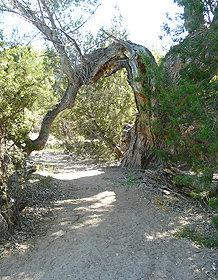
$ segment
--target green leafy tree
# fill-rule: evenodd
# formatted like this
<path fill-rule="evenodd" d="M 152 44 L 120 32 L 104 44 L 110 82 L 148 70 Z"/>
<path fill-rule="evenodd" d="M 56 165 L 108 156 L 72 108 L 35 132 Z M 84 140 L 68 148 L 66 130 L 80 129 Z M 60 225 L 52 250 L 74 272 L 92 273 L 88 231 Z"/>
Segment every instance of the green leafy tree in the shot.
<path fill-rule="evenodd" d="M 180 25 L 177 30 L 173 30 L 173 36 L 177 36 L 176 42 L 180 42 L 169 51 L 158 68 L 154 71 L 149 71 L 146 77 L 142 76 L 142 80 L 148 77 L 155 82 L 156 91 L 152 91 L 149 87 L 145 88 L 144 93 L 148 101 L 143 110 L 150 113 L 150 123 L 153 133 L 160 143 L 165 143 L 156 147 L 152 147 L 152 150 L 168 164 L 177 166 L 185 163 L 188 168 L 195 173 L 192 175 L 182 175 L 174 178 L 179 184 L 189 186 L 194 190 L 192 193 L 194 197 L 205 198 L 209 200 L 210 192 L 213 187 L 212 182 L 214 173 L 218 172 L 218 110 L 218 81 L 217 77 L 218 63 L 217 2 L 218 1 L 210 1 L 178 0 L 177 3 L 184 8 L 184 12 L 179 16 L 184 20 L 182 26 Z M 181 36 L 180 30 L 186 30 L 189 34 L 184 40 Z M 213 198 L 210 205 L 217 206 L 217 198 Z M 144 61 L 145 65 L 149 64 L 148 60 L 145 56 Z M 214 223 L 217 227 L 217 219 L 215 216 Z M 150 102 L 155 98 L 157 102 Z"/>
<path fill-rule="evenodd" d="M 13 215 L 15 215 L 9 205 L 11 204 L 10 195 L 10 190 L 7 184 L 7 179 L 12 172 L 21 172 L 24 162 L 23 162 L 25 155 L 23 151 L 23 146 L 27 135 L 31 130 L 34 125 L 36 117 L 39 117 L 41 104 L 43 104 L 45 108 L 51 91 L 51 78 L 49 78 L 50 73 L 46 72 L 46 65 L 44 62 L 43 56 L 38 52 L 34 51 L 31 47 L 19 46 L 15 46 L 7 47 L 7 44 L 2 44 L 2 49 L 0 53 L 0 176 L 0 209 L 10 226 L 13 222 Z M 51 106 L 51 99 L 48 105 Z"/>
<path fill-rule="evenodd" d="M 1 93 L 0 98 L 1 100 L 0 105 L 1 109 L 0 114 L 0 122 L 2 126 L 4 125 L 7 130 L 7 136 L 8 140 L 11 140 L 18 145 L 21 146 L 24 139 L 25 135 L 29 133 L 32 120 L 28 113 L 30 111 L 39 110 L 42 104 L 45 104 L 49 95 L 49 81 L 48 72 L 46 78 L 45 68 L 42 56 L 30 47 L 12 47 L 8 49 L 4 49 L 1 53 L 1 60 L 0 77 L 1 81 L 0 88 Z"/>

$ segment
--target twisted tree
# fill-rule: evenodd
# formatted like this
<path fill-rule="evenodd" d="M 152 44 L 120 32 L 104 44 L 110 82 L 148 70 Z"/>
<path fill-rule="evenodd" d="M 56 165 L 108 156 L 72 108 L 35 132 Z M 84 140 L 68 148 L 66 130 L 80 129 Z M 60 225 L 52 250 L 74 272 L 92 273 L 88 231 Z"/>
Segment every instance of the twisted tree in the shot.
<path fill-rule="evenodd" d="M 61 22 L 62 8 L 69 5 L 69 1 L 56 1 L 42 0 L 27 2 L 14 0 L 2 1 L 1 6 L 3 10 L 17 14 L 35 26 L 44 36 L 48 40 L 52 42 L 60 59 L 63 73 L 67 76 L 68 84 L 64 96 L 58 104 L 45 115 L 38 138 L 34 140 L 26 139 L 25 148 L 28 154 L 35 150 L 41 150 L 47 141 L 52 123 L 58 114 L 65 109 L 74 107 L 78 91 L 83 84 L 89 86 L 98 81 L 103 75 L 109 76 L 123 68 L 127 69 L 127 79 L 133 90 L 138 111 L 135 123 L 131 128 L 127 142 L 128 149 L 123 156 L 122 165 L 144 169 L 150 164 L 159 165 L 163 163 L 155 151 L 161 151 L 165 149 L 175 152 L 175 147 L 166 143 L 167 133 L 162 133 L 167 129 L 170 117 L 168 111 L 174 107 L 173 103 L 163 110 L 161 106 L 163 98 L 162 92 L 169 92 L 169 100 L 173 89 L 178 92 L 185 84 L 185 79 L 188 75 L 197 91 L 204 82 L 208 83 L 217 75 L 217 50 L 216 39 L 218 26 L 217 17 L 217 1 L 175 1 L 185 7 L 184 14 L 185 26 L 190 34 L 179 44 L 172 48 L 166 56 L 162 65 L 158 66 L 152 54 L 147 48 L 128 41 L 114 38 L 114 43 L 105 48 L 97 49 L 87 54 L 83 54 L 79 44 L 74 37 L 74 33 L 69 31 Z M 197 124 L 186 123 L 184 130 L 179 124 L 173 128 L 181 135 L 189 132 L 191 124 L 196 128 Z M 185 101 L 184 96 L 181 96 L 180 105 Z M 196 16 L 202 21 L 196 25 Z M 206 10 L 211 19 L 209 21 L 206 16 Z M 156 129 L 158 124 L 161 128 L 158 132 Z"/>

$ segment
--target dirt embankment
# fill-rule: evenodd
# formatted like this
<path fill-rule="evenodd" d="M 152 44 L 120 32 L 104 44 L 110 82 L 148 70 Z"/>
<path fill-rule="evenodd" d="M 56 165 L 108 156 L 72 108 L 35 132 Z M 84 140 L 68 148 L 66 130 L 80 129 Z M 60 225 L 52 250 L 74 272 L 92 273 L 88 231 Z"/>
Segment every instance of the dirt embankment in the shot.
<path fill-rule="evenodd" d="M 58 186 L 63 194 L 54 204 L 53 210 L 56 215 L 54 221 L 50 222 L 46 234 L 30 241 L 29 248 L 25 250 L 21 250 L 7 255 L 0 260 L 0 279 L 5 280 L 32 280 L 71 279 L 75 280 L 118 279 L 136 280 L 159 279 L 195 280 L 218 279 L 218 258 L 217 249 L 212 250 L 198 245 L 187 239 L 178 238 L 175 234 L 179 228 L 194 223 L 209 225 L 207 217 L 202 214 L 197 214 L 195 207 L 185 200 L 181 202 L 169 193 L 158 191 L 147 185 L 140 179 L 144 175 L 131 171 L 123 170 L 116 167 L 108 167 L 96 165 L 86 161 L 78 161 L 69 156 L 62 153 L 47 152 L 35 153 L 34 160 L 42 165 L 47 165 L 47 170 L 39 171 L 37 176 L 51 176 L 52 183 Z"/>

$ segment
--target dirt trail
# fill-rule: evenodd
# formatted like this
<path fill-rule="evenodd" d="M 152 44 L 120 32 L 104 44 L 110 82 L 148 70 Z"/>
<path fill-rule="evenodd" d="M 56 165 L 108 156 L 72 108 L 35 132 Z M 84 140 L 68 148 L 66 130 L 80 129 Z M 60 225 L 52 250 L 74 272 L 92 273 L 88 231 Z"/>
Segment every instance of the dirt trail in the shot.
<path fill-rule="evenodd" d="M 13 279 L 32 280 L 70 279 L 87 280 L 105 279 L 116 280 L 122 279 L 133 280 L 162 279 L 195 280 L 218 279 L 207 275 L 207 267 L 214 264 L 213 257 L 218 253 L 210 249 L 197 246 L 192 242 L 186 239 L 176 239 L 174 234 L 178 227 L 185 222 L 182 213 L 158 210 L 149 200 L 142 197 L 137 184 L 125 185 L 124 170 L 117 168 L 98 167 L 84 162 L 75 161 L 67 155 L 59 154 L 48 154 L 37 154 L 35 160 L 51 164 L 54 173 L 49 174 L 63 190 L 65 197 L 55 203 L 56 218 L 45 235 L 36 239 L 34 248 L 28 250 L 22 254 L 16 256 L 12 254 L 0 260 L 0 279 L 5 280 Z M 40 173 L 44 176 L 48 174 Z"/>

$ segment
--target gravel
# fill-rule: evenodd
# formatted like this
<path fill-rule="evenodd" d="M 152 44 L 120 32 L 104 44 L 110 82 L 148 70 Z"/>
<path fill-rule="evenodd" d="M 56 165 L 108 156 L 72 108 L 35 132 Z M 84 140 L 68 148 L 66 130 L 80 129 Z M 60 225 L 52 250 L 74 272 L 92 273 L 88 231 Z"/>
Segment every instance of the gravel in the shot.
<path fill-rule="evenodd" d="M 141 192 L 142 197 L 148 202 L 146 203 L 151 203 L 158 209 L 176 214 L 181 214 L 184 222 L 184 226 L 178 229 L 177 235 L 179 236 L 192 238 L 192 240 L 199 239 L 199 244 L 203 239 L 206 243 L 217 246 L 218 242 L 218 233 L 212 222 L 212 216 L 217 215 L 217 211 L 216 211 L 209 207 L 207 201 L 197 200 L 184 195 L 182 195 L 171 190 L 162 189 L 156 184 L 150 184 L 142 182 L 138 184 Z M 186 236 L 183 232 L 186 228 Z M 217 244 L 215 245 L 214 240 Z"/>
<path fill-rule="evenodd" d="M 34 237 L 43 235 L 47 232 L 48 226 L 51 222 L 55 219 L 56 215 L 53 209 L 54 203 L 58 200 L 64 196 L 60 189 L 54 182 L 51 177 L 43 177 L 36 174 L 33 174 L 23 185 L 23 190 L 24 192 L 23 196 L 26 201 L 28 201 L 27 205 L 20 214 L 19 221 L 13 228 L 9 234 L 1 238 L 0 239 L 0 258 L 10 253 L 16 254 L 28 248 L 34 247 Z"/>

